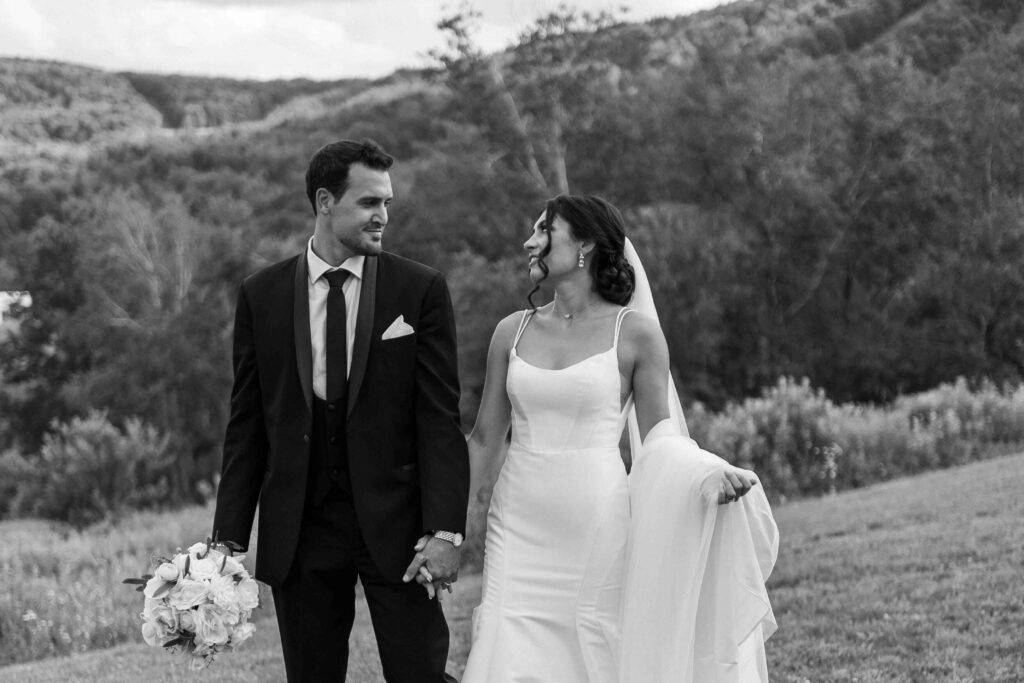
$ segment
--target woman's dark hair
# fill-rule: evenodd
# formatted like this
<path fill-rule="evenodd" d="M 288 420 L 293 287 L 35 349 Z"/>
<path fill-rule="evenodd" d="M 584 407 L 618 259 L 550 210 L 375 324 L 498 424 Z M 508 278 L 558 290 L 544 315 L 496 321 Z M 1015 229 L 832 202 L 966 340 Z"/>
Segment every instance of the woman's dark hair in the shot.
<path fill-rule="evenodd" d="M 378 143 L 371 139 L 364 139 L 360 141 L 348 140 L 341 140 L 325 145 L 315 152 L 310 161 L 305 175 L 307 196 L 316 215 L 316 191 L 321 188 L 327 189 L 337 201 L 348 188 L 348 180 L 349 170 L 352 164 L 359 163 L 377 171 L 388 171 L 395 159 L 387 154 Z"/>
<path fill-rule="evenodd" d="M 620 212 L 608 201 L 598 196 L 560 195 L 547 201 L 543 221 L 549 229 L 556 217 L 562 217 L 570 226 L 572 238 L 581 241 L 591 241 L 595 246 L 591 257 L 590 269 L 596 292 L 606 300 L 619 305 L 626 305 L 631 298 L 635 287 L 635 273 L 625 257 L 625 235 L 624 222 Z M 543 260 L 550 250 L 550 238 L 548 244 L 539 255 L 538 264 L 544 275 L 527 297 L 532 309 L 537 309 L 531 297 L 540 289 L 540 283 L 548 276 L 548 269 Z"/>

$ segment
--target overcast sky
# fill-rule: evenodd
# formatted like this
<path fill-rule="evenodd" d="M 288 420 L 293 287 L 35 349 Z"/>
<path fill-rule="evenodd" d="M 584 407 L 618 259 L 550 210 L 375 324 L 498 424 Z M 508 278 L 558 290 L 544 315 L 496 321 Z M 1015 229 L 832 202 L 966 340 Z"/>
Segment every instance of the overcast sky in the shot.
<path fill-rule="evenodd" d="M 400 67 L 422 67 L 428 63 L 424 53 L 444 43 L 434 25 L 460 3 L 456 0 L 0 0 L 0 56 L 17 56 L 68 61 L 106 69 L 214 75 L 261 79 L 303 77 L 318 79 L 383 76 Z M 557 7 L 566 0 L 476 0 L 471 3 L 482 15 L 476 40 L 485 48 L 492 51 L 509 45 L 520 30 L 538 16 Z M 629 6 L 623 18 L 638 21 L 658 16 L 675 16 L 722 4 L 724 0 L 579 0 L 568 4 L 593 11 Z"/>

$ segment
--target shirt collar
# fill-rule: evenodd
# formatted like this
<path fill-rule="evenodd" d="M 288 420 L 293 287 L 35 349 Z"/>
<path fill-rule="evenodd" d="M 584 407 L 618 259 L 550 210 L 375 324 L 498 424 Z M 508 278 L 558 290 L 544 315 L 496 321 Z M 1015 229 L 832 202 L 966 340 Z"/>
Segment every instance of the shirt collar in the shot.
<path fill-rule="evenodd" d="M 365 256 L 360 254 L 347 258 L 341 265 L 336 268 L 332 266 L 319 257 L 314 251 L 312 247 L 312 237 L 307 244 L 306 256 L 310 283 L 314 283 L 326 272 L 331 270 L 342 269 L 346 270 L 357 278 L 362 279 Z"/>

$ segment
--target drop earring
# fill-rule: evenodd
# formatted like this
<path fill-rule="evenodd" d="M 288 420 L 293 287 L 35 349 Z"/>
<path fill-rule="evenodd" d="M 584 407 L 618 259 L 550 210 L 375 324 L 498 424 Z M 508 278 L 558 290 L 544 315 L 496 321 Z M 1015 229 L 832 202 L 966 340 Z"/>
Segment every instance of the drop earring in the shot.
<path fill-rule="evenodd" d="M 581 269 L 585 267 L 585 256 L 582 247 L 579 251 L 578 267 Z"/>

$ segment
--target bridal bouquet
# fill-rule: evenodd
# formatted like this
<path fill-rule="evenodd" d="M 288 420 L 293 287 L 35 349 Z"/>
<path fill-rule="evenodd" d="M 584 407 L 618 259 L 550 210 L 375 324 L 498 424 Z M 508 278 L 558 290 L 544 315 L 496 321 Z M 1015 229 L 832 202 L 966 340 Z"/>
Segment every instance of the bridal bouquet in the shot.
<path fill-rule="evenodd" d="M 183 652 L 189 657 L 191 670 L 200 670 L 211 664 L 217 654 L 234 648 L 252 636 L 256 627 L 249 621 L 253 609 L 259 606 L 258 585 L 241 563 L 244 556 L 234 554 L 230 543 L 227 555 L 216 549 L 216 541 L 208 539 L 190 546 L 185 552 L 180 549 L 170 558 L 159 557 L 154 560 L 154 572 L 138 578 L 125 579 L 123 583 L 136 585 L 145 597 L 141 629 L 144 640 L 151 646 L 161 646 L 173 652 Z"/>

